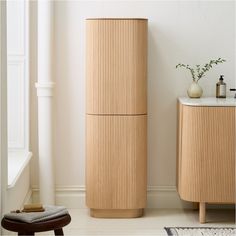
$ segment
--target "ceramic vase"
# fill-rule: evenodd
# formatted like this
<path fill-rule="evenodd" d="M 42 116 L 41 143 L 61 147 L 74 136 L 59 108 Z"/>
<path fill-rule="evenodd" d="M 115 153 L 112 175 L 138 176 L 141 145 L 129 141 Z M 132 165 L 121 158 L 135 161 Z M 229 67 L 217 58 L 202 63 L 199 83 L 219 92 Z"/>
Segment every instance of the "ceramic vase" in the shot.
<path fill-rule="evenodd" d="M 188 96 L 191 98 L 200 98 L 202 96 L 203 92 L 202 88 L 201 87 L 198 83 L 199 82 L 193 81 L 187 91 Z"/>

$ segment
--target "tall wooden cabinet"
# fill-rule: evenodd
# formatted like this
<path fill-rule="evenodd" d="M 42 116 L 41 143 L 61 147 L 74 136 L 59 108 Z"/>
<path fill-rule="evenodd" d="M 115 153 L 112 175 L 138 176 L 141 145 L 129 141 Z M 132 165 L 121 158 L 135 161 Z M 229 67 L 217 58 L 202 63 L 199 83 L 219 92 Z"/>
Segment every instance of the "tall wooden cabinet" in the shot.
<path fill-rule="evenodd" d="M 178 135 L 177 184 L 178 192 L 183 200 L 200 203 L 200 214 L 199 216 L 201 224 L 205 222 L 205 203 L 235 203 L 235 157 L 236 149 L 235 144 L 236 140 L 235 135 L 235 123 L 236 99 L 232 98 L 226 99 L 207 98 L 197 99 L 180 98 L 178 105 L 178 124 L 179 130 Z"/>
<path fill-rule="evenodd" d="M 147 19 L 104 19 L 87 19 L 86 22 L 86 201 L 92 216 L 97 217 L 137 217 L 141 216 L 146 205 L 147 131 Z"/>

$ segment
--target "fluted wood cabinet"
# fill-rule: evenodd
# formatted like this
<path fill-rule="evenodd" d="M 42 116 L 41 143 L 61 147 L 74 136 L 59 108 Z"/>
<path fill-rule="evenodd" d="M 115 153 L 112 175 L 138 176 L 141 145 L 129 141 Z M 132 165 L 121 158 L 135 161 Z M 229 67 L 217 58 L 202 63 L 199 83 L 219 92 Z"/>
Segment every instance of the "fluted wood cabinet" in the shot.
<path fill-rule="evenodd" d="M 136 217 L 141 216 L 146 205 L 147 157 L 147 19 L 87 19 L 86 22 L 86 201 L 92 216 L 99 217 Z"/>
<path fill-rule="evenodd" d="M 86 69 L 87 83 L 87 100 L 86 108 L 87 114 L 119 114 L 128 115 L 147 114 L 147 26 L 147 20 L 139 19 L 91 19 L 87 21 L 87 34 L 86 45 L 87 51 L 86 55 L 87 59 Z"/>
<path fill-rule="evenodd" d="M 190 103 L 186 103 L 179 101 L 178 106 L 179 110 L 178 115 L 178 124 L 179 130 L 178 134 L 177 185 L 180 196 L 183 200 L 200 203 L 200 222 L 205 223 L 205 203 L 235 203 L 235 150 L 235 115 L 236 109 L 230 102 L 228 106 L 225 100 L 225 104 L 218 100 L 211 104 L 204 105 L 204 98 L 200 104 L 196 105 Z M 213 97 L 210 101 L 214 101 Z"/>

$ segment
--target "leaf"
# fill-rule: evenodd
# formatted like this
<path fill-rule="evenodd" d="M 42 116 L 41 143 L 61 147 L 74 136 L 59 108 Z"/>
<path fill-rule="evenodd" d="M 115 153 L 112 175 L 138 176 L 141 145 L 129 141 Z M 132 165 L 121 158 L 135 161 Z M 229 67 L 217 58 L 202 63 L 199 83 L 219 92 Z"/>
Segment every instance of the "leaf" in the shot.
<path fill-rule="evenodd" d="M 193 80 L 197 80 L 197 81 L 203 77 L 204 77 L 206 72 L 210 70 L 213 66 L 213 65 L 217 65 L 217 64 L 225 62 L 227 60 L 220 58 L 216 59 L 218 60 L 211 60 L 203 66 L 201 67 L 202 66 L 198 64 L 193 68 L 189 66 L 191 65 L 187 64 L 187 65 L 180 63 L 176 65 L 176 68 L 183 67 L 190 71 L 192 76 Z"/>

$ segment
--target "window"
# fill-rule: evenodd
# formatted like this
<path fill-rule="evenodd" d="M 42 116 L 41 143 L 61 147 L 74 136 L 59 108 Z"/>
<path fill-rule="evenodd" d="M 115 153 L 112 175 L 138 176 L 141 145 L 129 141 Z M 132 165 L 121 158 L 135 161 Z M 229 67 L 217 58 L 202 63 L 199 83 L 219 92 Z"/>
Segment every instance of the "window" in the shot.
<path fill-rule="evenodd" d="M 28 162 L 31 156 L 29 152 L 29 2 L 25 0 L 20 1 L 7 1 L 7 83 L 8 89 L 7 93 L 8 123 L 8 187 L 13 186 L 24 167 Z"/>

